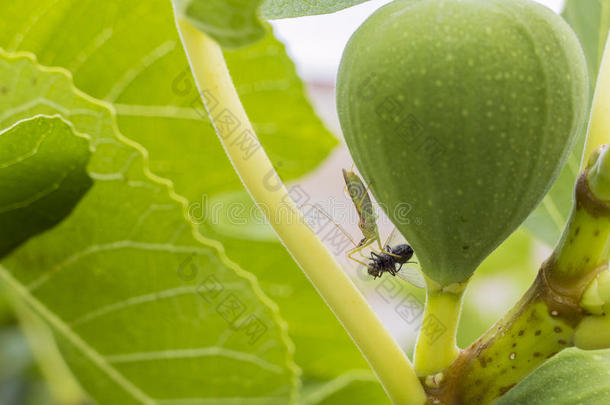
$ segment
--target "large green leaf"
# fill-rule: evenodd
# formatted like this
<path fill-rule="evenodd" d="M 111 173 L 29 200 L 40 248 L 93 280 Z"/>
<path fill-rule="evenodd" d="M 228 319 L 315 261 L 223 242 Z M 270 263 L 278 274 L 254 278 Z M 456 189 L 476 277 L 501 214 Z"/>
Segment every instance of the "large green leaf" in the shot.
<path fill-rule="evenodd" d="M 605 48 L 607 35 L 610 28 L 610 0 L 567 0 L 562 15 L 578 35 L 586 55 L 589 67 L 591 82 L 591 90 L 594 90 L 596 83 L 599 69 Z"/>
<path fill-rule="evenodd" d="M 27 50 L 38 54 L 44 64 L 65 67 L 71 71 L 79 88 L 96 97 L 112 103 L 118 115 L 118 126 L 123 134 L 147 147 L 152 172 L 172 181 L 178 194 L 186 196 L 190 203 L 189 211 L 206 236 L 222 242 L 230 258 L 258 277 L 264 290 L 279 306 L 296 347 L 295 355 L 305 380 L 325 385 L 326 380 L 334 380 L 346 371 L 369 369 L 360 353 L 286 251 L 268 229 L 261 232 L 246 224 L 247 231 L 236 236 L 234 224 L 231 232 L 201 215 L 211 204 L 244 192 L 205 114 L 176 31 L 169 4 L 162 0 L 131 2 L 112 0 L 105 2 L 105 19 L 90 11 L 98 8 L 95 2 L 26 0 L 18 3 L 4 2 L 0 4 L 0 19 L 4 25 L 0 33 L 0 45 L 12 49 Z M 226 52 L 230 70 L 239 92 L 264 146 L 283 179 L 295 178 L 308 172 L 326 156 L 336 141 L 321 124 L 304 96 L 304 89 L 282 45 L 270 35 L 254 45 L 240 50 Z M 21 17 L 41 7 L 42 2 L 48 11 L 26 31 Z M 344 393 L 359 385 L 355 383 L 341 388 Z M 47 32 L 55 32 L 53 41 L 45 41 Z"/>
<path fill-rule="evenodd" d="M 14 315 L 6 299 L 5 294 L 3 290 L 3 285 L 0 281 L 0 328 L 8 324 L 12 323 L 13 319 L 14 319 Z"/>
<path fill-rule="evenodd" d="M 389 399 L 379 384 L 378 381 L 372 372 L 367 370 L 356 370 L 346 373 L 330 381 L 318 383 L 314 382 L 306 382 L 302 395 L 302 401 L 303 405 L 334 405 L 338 404 L 363 405 L 381 405 L 390 404 Z"/>
<path fill-rule="evenodd" d="M 541 366 L 499 400 L 496 405 L 598 405 L 610 403 L 610 350 L 587 351 L 571 348 L 563 351 Z"/>
<path fill-rule="evenodd" d="M 296 17 L 310 15 L 324 14 L 331 13 L 360 4 L 370 0 L 336 0 L 332 1 L 324 0 L 264 0 L 261 9 L 262 16 L 269 19 L 275 19 Z"/>
<path fill-rule="evenodd" d="M 8 97 L 0 100 L 0 110 L 5 112 L 0 123 L 0 128 L 6 128 L 29 116 L 61 114 L 78 132 L 88 134 L 95 149 L 87 169 L 94 185 L 67 218 L 50 231 L 28 240 L 1 263 L 0 277 L 12 291 L 50 325 L 68 362 L 86 390 L 100 403 L 161 403 L 196 398 L 221 403 L 241 398 L 268 403 L 286 403 L 294 393 L 296 374 L 291 359 L 292 348 L 276 308 L 262 292 L 253 277 L 227 259 L 218 244 L 197 234 L 184 216 L 185 202 L 176 195 L 169 184 L 153 176 L 148 170 L 145 152 L 138 145 L 126 140 L 119 132 L 111 109 L 75 89 L 66 70 L 43 68 L 27 54 L 8 54 L 1 52 L 0 77 L 12 84 Z"/>
<path fill-rule="evenodd" d="M 552 188 L 541 203 L 525 222 L 525 227 L 541 240 L 551 246 L 555 244 L 562 232 L 572 206 L 572 196 L 575 182 L 578 175 L 586 134 L 586 128 L 583 128 L 581 134 L 567 163 Z M 584 50 L 588 65 L 591 85 L 591 94 L 592 98 L 610 24 L 610 0 L 567 0 L 563 14 L 564 17 L 574 30 L 579 38 Z"/>
<path fill-rule="evenodd" d="M 92 181 L 85 170 L 90 156 L 89 144 L 86 137 L 76 135 L 70 126 L 58 118 L 54 119 L 35 119 L 22 122 L 0 133 L 0 206 L 0 258 L 30 237 L 50 228 L 63 220 L 92 185 Z M 6 97 L 9 84 L 2 86 Z M 4 111 L 4 115 L 10 115 L 10 109 Z"/>

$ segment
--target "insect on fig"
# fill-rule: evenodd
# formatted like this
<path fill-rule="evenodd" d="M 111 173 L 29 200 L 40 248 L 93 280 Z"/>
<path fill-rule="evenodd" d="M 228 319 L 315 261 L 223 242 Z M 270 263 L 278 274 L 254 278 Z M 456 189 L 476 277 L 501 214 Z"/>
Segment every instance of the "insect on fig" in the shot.
<path fill-rule="evenodd" d="M 399 233 L 394 229 L 385 244 L 385 251 L 381 246 L 376 217 L 370 197 L 362 179 L 354 172 L 343 169 L 343 175 L 348 192 L 359 216 L 359 227 L 364 237 L 357 246 L 348 252 L 348 257 L 364 266 L 368 269 L 368 274 L 376 278 L 380 277 L 386 272 L 394 276 L 398 274 L 407 281 L 420 288 L 425 287 L 425 281 L 419 272 L 411 269 L 407 272 L 399 273 L 403 265 L 409 262 L 414 253 L 412 247 L 404 242 L 391 246 L 398 237 Z M 379 244 L 380 252 L 370 251 L 369 263 L 365 263 L 353 257 L 354 253 L 360 253 L 365 248 L 376 242 Z"/>
<path fill-rule="evenodd" d="M 385 243 L 385 249 L 382 248 L 379 235 L 376 216 L 368 190 L 359 176 L 354 172 L 343 169 L 343 176 L 346 183 L 346 188 L 353 202 L 359 217 L 358 225 L 364 237 L 357 244 L 342 227 L 334 221 L 330 215 L 320 208 L 311 204 L 303 204 L 312 208 L 326 217 L 351 241 L 354 247 L 346 252 L 349 259 L 360 264 L 362 269 L 366 268 L 368 273 L 376 279 L 385 273 L 389 273 L 393 276 L 399 275 L 401 278 L 419 288 L 424 288 L 426 279 L 414 268 L 409 268 L 405 271 L 400 272 L 403 265 L 409 263 L 414 254 L 412 247 L 406 243 L 395 227 Z M 377 251 L 372 247 L 369 256 L 363 256 L 362 251 L 376 242 L 380 249 Z M 359 252 L 368 263 L 353 257 Z"/>
<path fill-rule="evenodd" d="M 485 258 L 522 223 L 543 198 L 557 176 L 585 122 L 588 99 L 587 67 L 581 46 L 571 28 L 553 11 L 531 0 L 396 0 L 379 9 L 355 32 L 344 51 L 337 79 L 337 109 L 345 140 L 358 169 L 390 219 L 413 248 L 425 274 L 442 286 L 466 281 Z M 419 221 L 405 221 L 398 212 L 406 203 Z"/>

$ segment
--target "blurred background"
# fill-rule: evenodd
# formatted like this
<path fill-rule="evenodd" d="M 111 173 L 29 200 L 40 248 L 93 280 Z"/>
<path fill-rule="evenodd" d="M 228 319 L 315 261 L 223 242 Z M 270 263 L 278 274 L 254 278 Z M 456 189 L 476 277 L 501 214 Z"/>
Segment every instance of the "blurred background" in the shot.
<path fill-rule="evenodd" d="M 352 33 L 370 14 L 390 0 L 373 0 L 331 15 L 304 17 L 272 22 L 274 33 L 284 44 L 307 88 L 308 94 L 315 109 L 331 131 L 340 139 L 341 133 L 335 109 L 335 79 L 342 51 Z M 466 346 L 494 322 L 517 300 L 534 278 L 538 267 L 548 253 L 548 247 L 536 242 L 525 230 L 518 230 L 484 263 L 472 282 L 466 300 L 459 335 L 459 345 Z M 0 294 L 0 395 L 0 405 L 49 405 L 54 403 L 26 342 L 11 312 L 1 309 L 6 307 Z M 372 282 L 362 274 L 365 270 L 345 259 L 345 250 L 329 246 L 365 293 L 375 309 L 408 353 L 412 352 L 414 339 L 421 323 L 421 314 L 425 297 L 423 291 L 397 278 L 385 277 L 380 281 Z M 345 194 L 341 168 L 351 168 L 352 162 L 346 148 L 340 145 L 314 173 L 290 185 L 306 195 L 309 201 L 324 207 L 343 205 L 352 215 L 332 215 L 334 220 L 355 240 L 359 239 L 355 212 Z M 379 221 L 382 240 L 388 236 L 393 227 L 380 211 Z M 562 10 L 564 0 L 539 0 L 558 13 Z M 405 296 L 411 297 L 409 307 L 403 305 Z"/>

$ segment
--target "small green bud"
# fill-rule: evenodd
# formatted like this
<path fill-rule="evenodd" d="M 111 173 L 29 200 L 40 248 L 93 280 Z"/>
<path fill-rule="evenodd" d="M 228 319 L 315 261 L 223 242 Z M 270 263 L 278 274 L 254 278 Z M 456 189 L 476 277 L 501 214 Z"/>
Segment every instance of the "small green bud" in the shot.
<path fill-rule="evenodd" d="M 580 303 L 580 306 L 591 314 L 600 315 L 604 314 L 605 310 L 604 307 L 610 304 L 610 271 L 606 269 L 597 275 L 595 279 L 589 284 L 584 293 Z"/>
<path fill-rule="evenodd" d="M 576 347 L 586 350 L 591 350 L 606 349 L 610 348 L 610 316 L 606 315 L 605 316 L 593 315 L 584 318 L 580 323 L 576 329 L 574 337 L 574 343 Z"/>
<path fill-rule="evenodd" d="M 608 145 L 603 145 L 592 155 L 589 161 L 589 167 L 590 167 L 587 179 L 591 191 L 595 197 L 602 201 L 610 201 L 610 155 Z"/>

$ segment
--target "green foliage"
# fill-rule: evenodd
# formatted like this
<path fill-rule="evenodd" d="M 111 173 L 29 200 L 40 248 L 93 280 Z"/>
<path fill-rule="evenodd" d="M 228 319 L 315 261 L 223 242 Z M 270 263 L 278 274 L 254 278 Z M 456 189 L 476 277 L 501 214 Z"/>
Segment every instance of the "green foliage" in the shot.
<path fill-rule="evenodd" d="M 346 373 L 335 379 L 328 382 L 320 383 L 306 381 L 303 391 L 302 398 L 302 404 L 334 405 L 337 404 L 368 404 L 383 405 L 390 404 L 388 397 L 379 384 L 376 378 L 370 371 L 362 370 L 356 370 Z"/>
<path fill-rule="evenodd" d="M 497 249 L 487 258 L 483 262 L 470 281 L 465 297 L 457 342 L 459 347 L 466 348 L 486 331 L 514 305 L 531 284 L 540 264 L 534 261 L 533 249 L 533 240 L 531 234 L 523 229 L 519 229 L 514 233 Z"/>
<path fill-rule="evenodd" d="M 264 18 L 275 19 L 295 17 L 310 15 L 332 13 L 367 1 L 369 0 L 335 0 L 331 1 L 323 0 L 264 0 L 261 7 L 261 12 Z"/>
<path fill-rule="evenodd" d="M 584 351 L 576 349 L 567 349 L 555 356 L 537 369 L 498 401 L 496 405 L 570 405 L 574 404 L 585 405 L 596 405 L 610 403 L 610 350 L 590 351 Z"/>
<path fill-rule="evenodd" d="M 39 55 L 41 63 L 65 68 L 71 72 L 78 87 L 116 111 L 117 124 L 103 139 L 113 139 L 118 132 L 146 146 L 148 163 L 155 174 L 172 181 L 178 194 L 189 198 L 189 212 L 207 238 L 221 242 L 232 260 L 262 280 L 261 287 L 281 308 L 282 319 L 288 322 L 290 337 L 296 346 L 295 358 L 302 371 L 308 389 L 330 395 L 337 389 L 357 403 L 362 399 L 355 393 L 360 385 L 380 387 L 376 381 L 356 381 L 344 386 L 333 383 L 349 370 L 359 370 L 371 376 L 359 352 L 297 266 L 265 225 L 248 225 L 253 232 L 231 232 L 204 216 L 212 203 L 244 191 L 227 159 L 205 114 L 176 32 L 170 7 L 161 1 L 125 4 L 118 1 L 108 2 L 107 19 L 103 22 L 95 14 L 85 13 L 77 19 L 67 18 L 94 4 L 47 3 L 47 14 L 25 32 L 20 16 L 32 14 L 40 2 L 27 1 L 0 4 L 4 28 L 0 33 L 0 47 L 23 50 Z M 197 339 L 204 327 L 210 341 L 216 333 L 230 333 L 228 326 L 214 311 L 215 306 L 196 294 L 197 286 L 212 272 L 226 284 L 225 295 L 233 292 L 247 303 L 249 311 L 261 317 L 268 329 L 265 342 L 275 341 L 277 346 L 269 354 L 285 352 L 289 346 L 279 327 L 278 316 L 273 317 L 235 270 L 250 279 L 244 272 L 218 262 L 211 248 L 212 264 L 197 256 L 192 263 L 200 269 L 199 278 L 185 283 L 177 271 L 184 262 L 189 270 L 191 248 L 183 248 L 161 260 L 163 253 L 140 252 L 139 259 L 123 264 L 139 275 L 127 281 L 110 270 L 120 255 L 87 256 L 74 265 L 84 277 L 91 272 L 104 279 L 103 284 L 96 278 L 62 279 L 66 283 L 79 283 L 76 289 L 55 286 L 56 294 L 49 292 L 42 304 L 45 308 L 59 300 L 66 306 L 85 311 L 101 303 L 95 301 L 80 305 L 84 289 L 100 288 L 108 297 L 92 294 L 108 304 L 115 300 L 128 300 L 140 291 L 131 284 L 143 281 L 143 271 L 162 275 L 147 291 L 177 289 L 184 292 L 177 297 L 151 296 L 146 316 L 136 305 L 118 321 L 112 316 L 104 321 L 137 328 L 151 321 L 156 310 L 163 321 L 132 332 L 140 337 L 149 334 L 162 336 L 165 341 L 156 343 L 170 347 L 180 335 Z M 263 143 L 283 179 L 300 177 L 317 165 L 337 142 L 320 123 L 304 96 L 304 89 L 281 44 L 270 36 L 250 47 L 226 52 L 229 67 L 241 97 Z M 188 234 L 189 224 L 177 214 L 184 209 L 173 200 L 156 205 L 153 198 L 130 194 L 128 184 L 122 194 L 109 187 L 104 193 L 97 182 L 91 198 L 103 207 L 95 216 L 91 207 L 67 226 L 89 236 L 80 245 L 97 233 L 101 224 L 110 233 L 114 225 L 124 230 L 144 213 L 152 218 L 145 223 L 152 238 Z M 94 397 L 101 395 L 91 381 L 107 382 L 108 377 L 85 360 L 73 344 L 60 337 L 59 341 L 72 365 L 87 382 L 86 387 Z M 243 368 L 237 372 L 229 367 L 218 378 L 232 377 L 252 381 L 248 373 L 269 383 L 256 383 L 262 391 L 271 385 L 285 387 L 292 370 L 285 370 L 286 378 Z M 19 266 L 22 276 L 35 277 L 28 269 L 36 261 L 48 256 L 48 250 L 35 245 L 11 259 L 10 271 Z M 96 152 L 97 160 L 120 161 L 123 148 L 111 148 L 115 140 L 102 142 Z M 140 366 L 159 375 L 143 378 L 152 386 L 176 371 L 172 368 L 163 369 L 149 364 Z M 55 245 L 55 251 L 48 260 L 69 257 L 79 246 Z M 38 106 L 34 111 L 26 110 L 12 121 L 38 113 L 58 113 L 55 109 Z M 86 324 L 85 342 L 97 348 L 91 339 L 100 326 Z M 47 244 L 64 238 L 71 240 L 65 232 L 48 235 Z M 185 386 L 206 376 L 205 366 L 202 371 L 183 382 Z M 236 395 L 254 395 L 233 384 L 232 393 Z M 195 326 L 187 331 L 173 322 L 174 318 Z M 56 34 L 54 40 L 48 43 L 40 40 L 51 30 Z M 197 359 L 197 364 L 215 364 L 217 358 Z M 94 177 L 103 186 L 108 175 Z M 201 249 L 200 242 L 190 240 L 197 252 Z M 90 135 L 93 131 L 87 126 L 79 131 Z M 245 352 L 255 353 L 256 348 L 244 347 Z M 80 338 L 85 333 L 77 329 L 75 337 Z M 42 263 L 38 271 L 50 266 Z M 115 218 L 111 213 L 126 215 Z M 136 163 L 139 153 L 133 152 Z"/>
<path fill-rule="evenodd" d="M 45 321 L 38 316 L 22 300 L 12 299 L 11 302 L 21 331 L 31 351 L 42 376 L 55 401 L 62 405 L 75 405 L 90 402 L 86 395 L 79 386 L 64 361 L 57 347 L 51 330 Z"/>
<path fill-rule="evenodd" d="M 66 358 L 86 390 L 101 403 L 145 403 L 162 398 L 219 398 L 237 395 L 267 398 L 271 401 L 284 401 L 292 395 L 295 373 L 291 360 L 291 349 L 275 307 L 262 293 L 253 278 L 227 259 L 217 245 L 194 233 L 184 217 L 184 202 L 176 196 L 168 185 L 148 172 L 145 154 L 138 146 L 121 137 L 110 109 L 73 88 L 66 71 L 44 68 L 25 55 L 3 55 L 0 76 L 15 84 L 9 99 L 14 105 L 25 106 L 7 115 L 0 124 L 4 127 L 32 115 L 62 113 L 78 132 L 88 134 L 95 149 L 87 172 L 96 182 L 66 220 L 49 232 L 25 243 L 3 262 L 0 276 L 15 293 L 51 325 Z M 210 290 L 210 281 L 222 286 L 232 286 L 233 299 L 249 310 L 242 318 L 230 319 L 219 304 L 228 298 Z M 252 342 L 247 329 L 239 328 L 253 314 L 269 329 L 256 345 Z M 243 375 L 239 384 L 228 378 L 214 380 L 216 371 L 210 359 L 223 359 L 223 372 L 233 376 Z M 188 258 L 202 269 L 188 278 L 179 266 Z M 35 87 L 19 77 L 35 80 Z M 160 384 L 171 377 L 173 384 Z M 124 330 L 128 338 L 115 332 Z M 261 349 L 271 341 L 273 347 Z M 0 109 L 10 111 L 6 103 Z"/>
<path fill-rule="evenodd" d="M 208 34 L 224 47 L 229 48 L 240 47 L 257 41 L 265 36 L 266 30 L 258 15 L 268 19 L 277 19 L 331 13 L 368 1 L 369 0 L 334 0 L 330 2 L 325 0 L 174 0 L 178 16 L 184 16 L 200 30 Z"/>
<path fill-rule="evenodd" d="M 254 206 L 226 157 L 209 122 L 197 90 L 176 30 L 171 4 L 164 0 L 142 2 L 74 0 L 26 0 L 0 4 L 0 184 L 6 192 L 0 198 L 0 205 L 11 206 L 52 187 L 52 193 L 19 211 L 0 212 L 0 256 L 14 249 L 0 264 L 0 287 L 8 287 L 52 329 L 63 355 L 87 392 L 99 403 L 226 402 L 329 404 L 387 404 L 387 396 L 344 330 L 269 228 L 249 215 Z M 259 18 L 282 18 L 333 12 L 366 1 L 272 0 L 177 0 L 177 11 L 222 44 L 233 80 L 263 145 L 283 180 L 295 179 L 313 170 L 337 143 L 314 114 L 292 64 L 281 44 Z M 0 330 L 0 402 L 9 404 L 52 403 L 19 336 L 11 325 Z M 484 263 L 478 280 L 509 275 L 529 266 L 530 238 L 523 234 L 515 236 Z M 478 317 L 477 300 L 467 301 L 460 342 L 466 345 L 491 322 L 492 316 Z M 237 220 L 213 215 L 236 203 L 245 208 Z M 5 383 L 18 385 L 27 395 L 16 398 L 2 388 Z M 9 310 L 0 296 L 0 323 L 13 322 Z M 413 181 L 430 182 L 437 174 L 422 179 L 419 167 Z M 232 318 L 227 304 L 236 304 L 241 313 Z M 520 287 L 531 274 L 521 272 Z"/>
<path fill-rule="evenodd" d="M 40 375 L 37 371 L 30 351 L 17 326 L 12 325 L 0 329 L 0 370 L 0 403 L 3 405 L 55 405 Z"/>
<path fill-rule="evenodd" d="M 572 197 L 574 186 L 579 170 L 587 128 L 584 127 L 570 156 L 554 185 L 541 203 L 525 222 L 524 226 L 542 241 L 551 246 L 557 242 L 565 225 L 572 206 Z M 576 33 L 583 47 L 588 66 L 591 89 L 590 95 L 592 99 L 607 35 L 610 28 L 610 0 L 567 0 L 564 11 L 563 16 Z"/>
<path fill-rule="evenodd" d="M 345 137 L 355 162 L 388 215 L 413 246 L 425 272 L 434 280 L 444 285 L 467 280 L 477 267 L 536 207 L 558 174 L 585 119 L 587 94 L 586 65 L 575 35 L 558 16 L 546 8 L 530 1 L 461 1 L 433 0 L 420 2 L 408 0 L 394 2 L 380 9 L 363 24 L 350 40 L 343 57 L 338 78 L 338 111 Z M 401 206 L 410 206 L 410 218 L 401 218 Z"/>
<path fill-rule="evenodd" d="M 27 239 L 54 226 L 63 220 L 92 185 L 92 181 L 86 172 L 86 168 L 90 155 L 88 140 L 82 136 L 77 136 L 69 125 L 59 118 L 35 118 L 20 123 L 0 133 L 0 189 L 4 190 L 0 198 L 0 258 Z M 8 86 L 23 86 L 23 83 L 4 84 L 5 96 L 9 94 Z"/>
<path fill-rule="evenodd" d="M 589 0 L 585 1 L 573 0 L 567 0 L 563 12 L 563 16 L 577 34 L 582 45 L 586 56 L 589 69 L 592 94 L 595 87 L 609 29 L 610 29 L 610 0 Z"/>
<path fill-rule="evenodd" d="M 208 34 L 225 47 L 235 47 L 242 46 L 260 39 L 265 35 L 265 29 L 257 15 L 259 6 L 263 0 L 174 0 L 178 15 L 185 16 L 200 30 Z"/>
<path fill-rule="evenodd" d="M 321 163 L 338 144 L 337 140 L 322 123 L 316 115 L 307 98 L 305 88 L 298 76 L 293 63 L 288 56 L 282 43 L 270 35 L 262 41 L 242 51 L 226 51 L 225 56 L 231 75 L 243 104 L 265 150 L 281 178 L 285 181 L 298 178 L 310 172 Z M 230 189 L 244 189 L 222 152 L 222 164 L 206 167 L 208 176 L 213 167 L 215 176 L 222 176 L 223 180 L 231 179 Z M 192 102 L 192 97 L 197 95 L 191 93 L 178 99 L 184 103 Z M 199 142 L 201 149 L 209 147 L 209 138 Z M 182 156 L 173 156 L 174 164 L 179 164 Z M 215 133 L 207 126 L 210 136 L 215 137 Z M 202 138 L 196 131 L 191 138 Z M 192 179 L 192 173 L 182 174 Z M 210 194 L 216 190 L 201 190 Z M 188 146 L 183 146 L 185 154 Z M 221 167 L 223 172 L 216 173 Z"/>
<path fill-rule="evenodd" d="M 0 329 L 5 326 L 10 325 L 14 320 L 12 310 L 9 304 L 5 295 L 5 291 L 3 290 L 4 286 L 1 282 L 0 284 Z"/>

